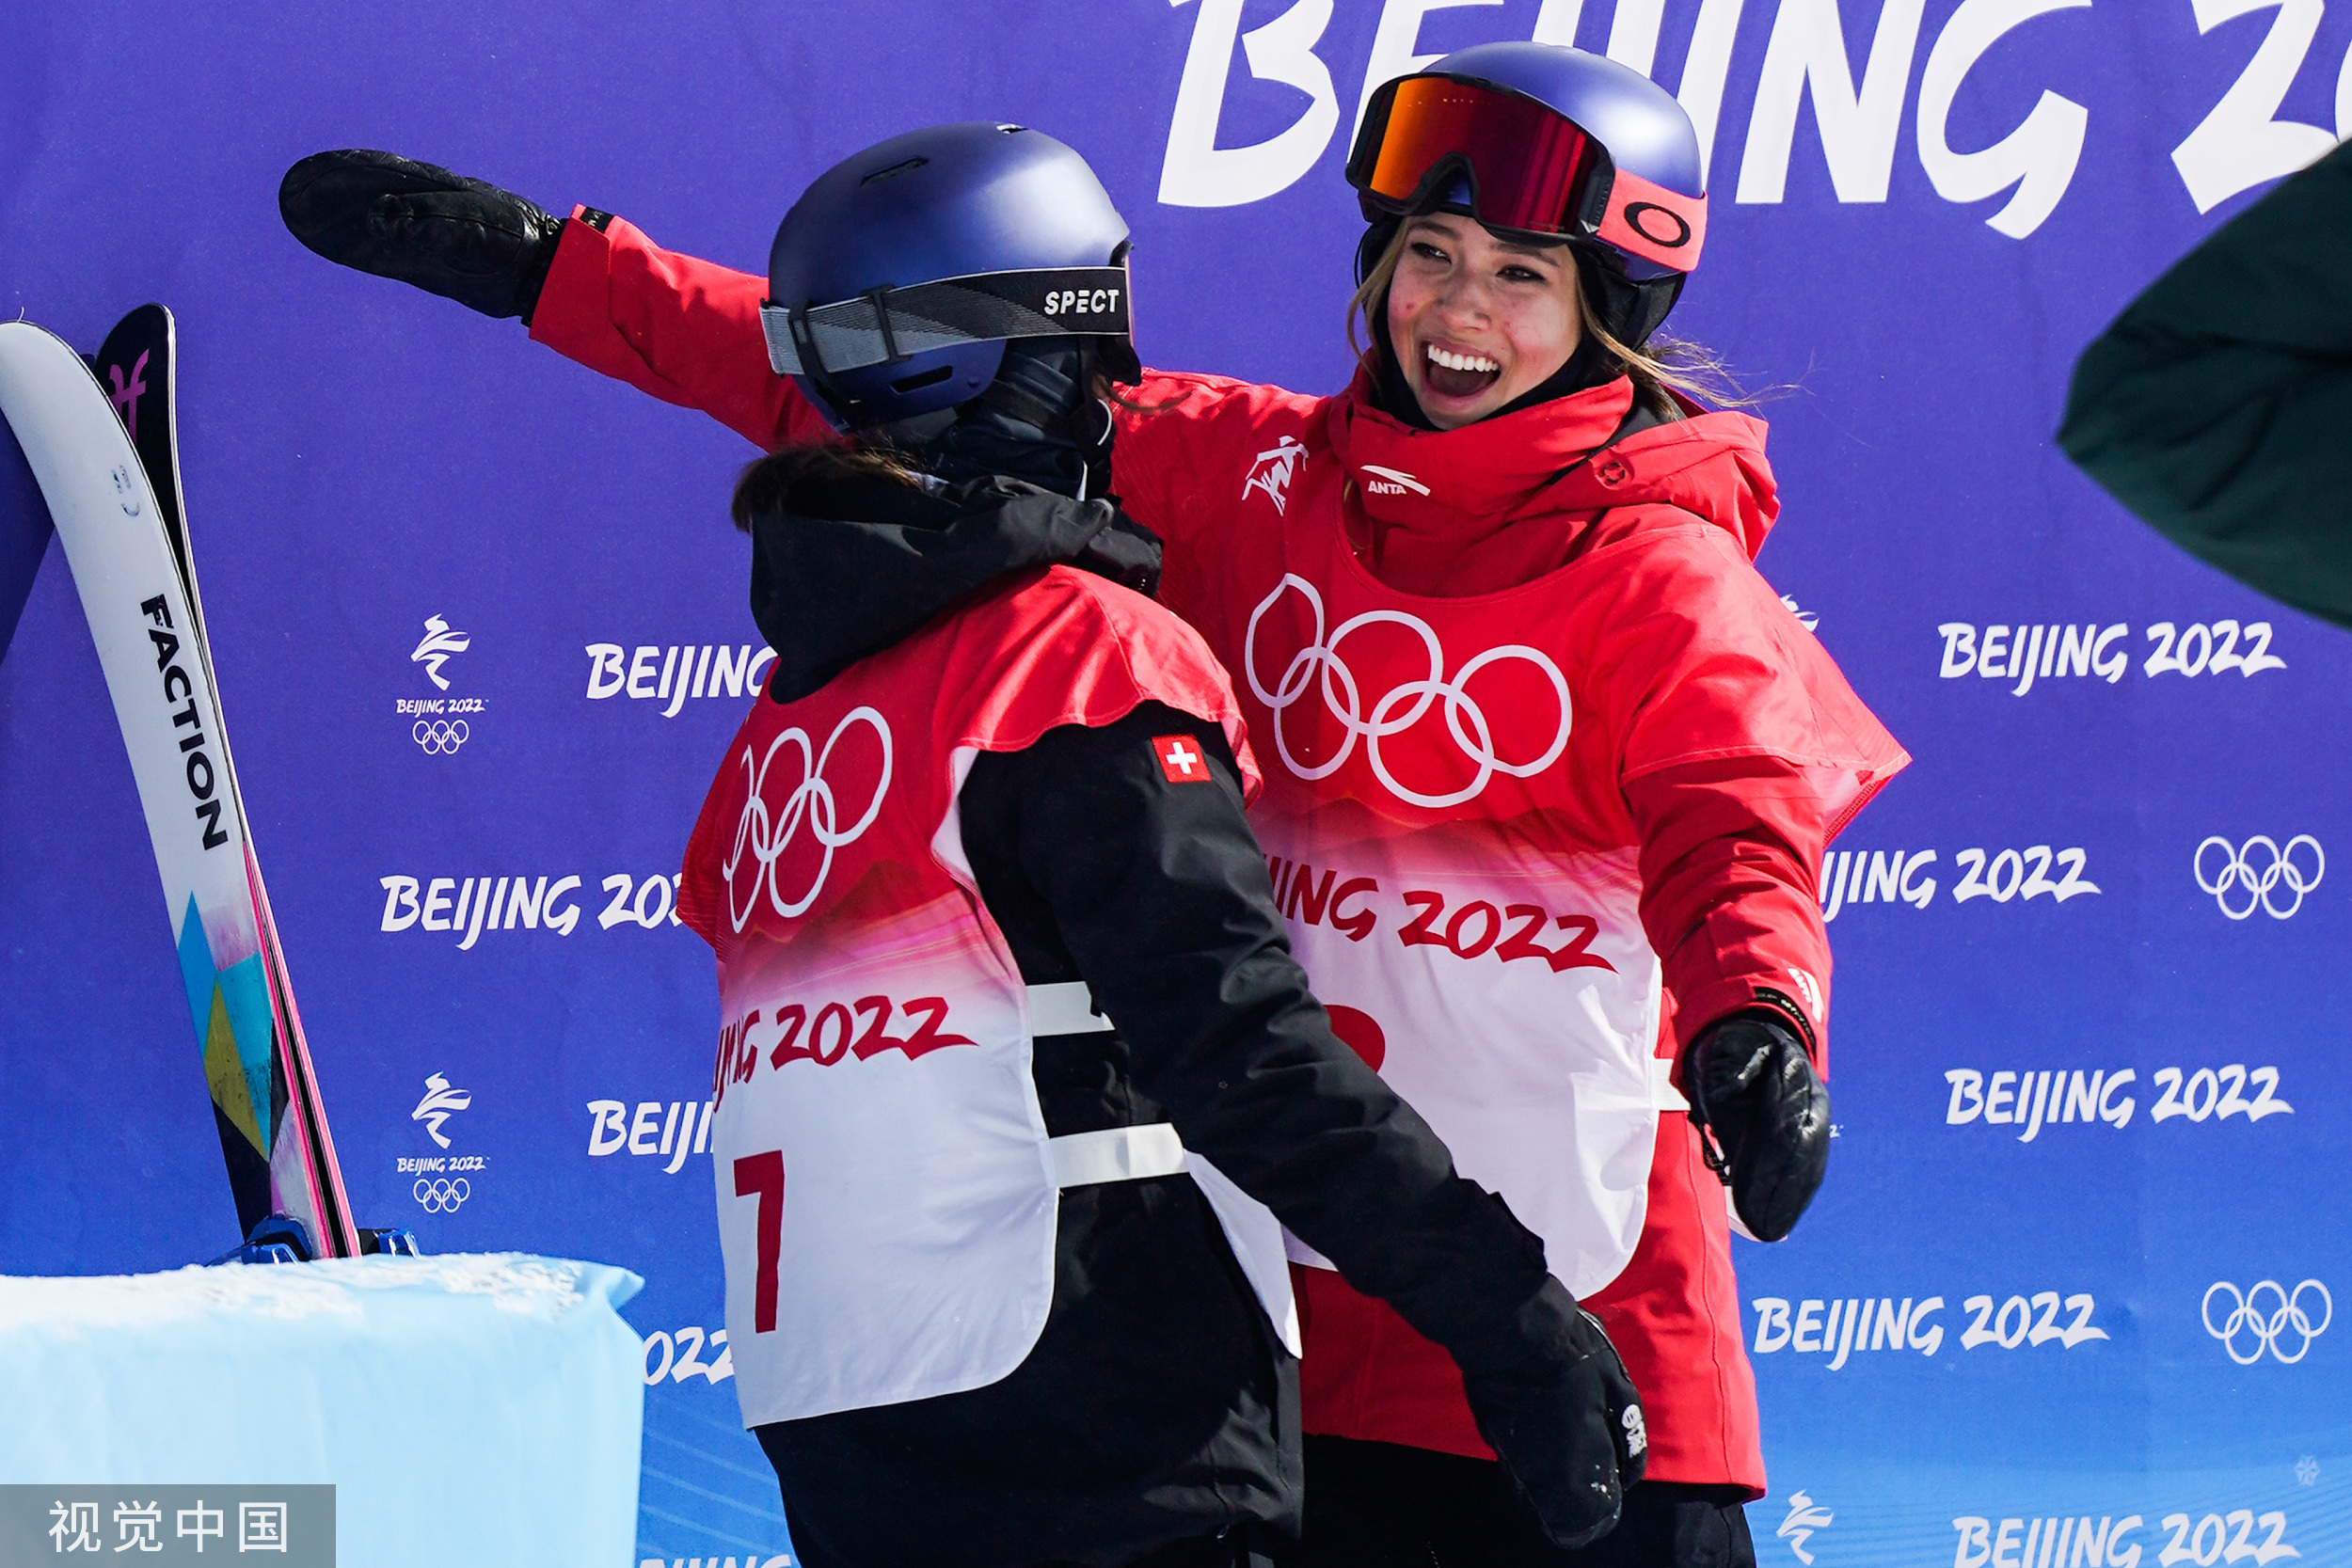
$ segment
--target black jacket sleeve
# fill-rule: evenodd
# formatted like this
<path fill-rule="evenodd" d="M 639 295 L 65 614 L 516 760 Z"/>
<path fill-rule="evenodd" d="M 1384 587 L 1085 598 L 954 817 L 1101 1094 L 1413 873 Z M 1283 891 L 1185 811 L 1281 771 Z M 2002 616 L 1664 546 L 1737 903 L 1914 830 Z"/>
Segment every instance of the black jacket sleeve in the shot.
<path fill-rule="evenodd" d="M 1185 1143 L 1267 1206 L 1359 1290 L 1383 1299 L 1458 1363 L 1473 1417 L 1558 1545 L 1580 1547 L 1614 1525 L 1624 1486 L 1644 1474 L 1645 1439 L 1637 1393 L 1601 1327 L 1546 1270 L 1542 1244 L 1497 1197 L 1456 1175 L 1444 1144 L 1335 1035 L 1289 950 L 1263 855 L 1243 816 L 1239 775 L 1217 726 L 1149 704 L 1112 726 L 1055 729 L 1020 754 L 977 759 L 962 793 L 966 848 L 1008 827 L 1020 875 L 982 877 L 990 910 L 1018 918 L 1025 891 L 1125 1040 L 1133 1080 L 1166 1111 Z M 1155 739 L 1181 736 L 1209 764 L 1207 780 L 1173 781 L 1161 767 Z"/>
<path fill-rule="evenodd" d="M 990 840 L 1016 847 L 1020 878 L 1128 1046 L 1136 1086 L 1165 1109 L 1185 1143 L 1269 1207 L 1358 1289 L 1388 1300 L 1421 1332 L 1448 1348 L 1466 1347 L 1539 1292 L 1547 1276 L 1540 1242 L 1494 1196 L 1456 1175 L 1445 1145 L 1332 1031 L 1287 942 L 1263 853 L 1244 818 L 1239 774 L 1218 726 L 1151 703 L 1112 726 L 1057 728 L 1025 752 L 979 758 L 962 794 L 964 832 L 992 908 L 1009 927 L 1025 924 L 1017 893 L 979 863 L 976 847 Z M 1207 779 L 1171 783 L 1157 760 L 1154 738 L 1182 734 L 1208 762 Z"/>
<path fill-rule="evenodd" d="M 2339 624 L 2352 626 L 2352 145 L 2294 177 L 2203 242 L 2149 288 L 2082 356 L 2075 372 L 2059 445 L 2127 507 L 2193 554 L 2273 597 Z"/>

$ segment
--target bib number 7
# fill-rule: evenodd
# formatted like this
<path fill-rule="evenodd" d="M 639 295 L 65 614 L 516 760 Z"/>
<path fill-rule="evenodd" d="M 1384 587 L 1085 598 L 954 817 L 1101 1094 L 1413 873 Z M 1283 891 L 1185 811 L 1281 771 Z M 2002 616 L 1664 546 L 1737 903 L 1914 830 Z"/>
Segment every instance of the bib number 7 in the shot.
<path fill-rule="evenodd" d="M 754 1290 L 755 1331 L 762 1335 L 776 1328 L 781 1225 L 786 1179 L 780 1149 L 736 1158 L 733 1165 L 736 1196 L 758 1197 L 755 1220 L 756 1269 Z"/>

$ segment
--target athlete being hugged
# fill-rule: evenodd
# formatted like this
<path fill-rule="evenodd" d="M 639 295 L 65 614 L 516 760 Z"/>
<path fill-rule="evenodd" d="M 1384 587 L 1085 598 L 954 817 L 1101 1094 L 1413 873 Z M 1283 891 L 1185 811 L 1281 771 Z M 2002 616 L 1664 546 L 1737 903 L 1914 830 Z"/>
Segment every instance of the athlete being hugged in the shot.
<path fill-rule="evenodd" d="M 1544 1241 L 1549 1268 L 1606 1325 L 1643 1396 L 1650 1457 L 1616 1532 L 1580 1551 L 1549 1544 L 1509 1484 L 1454 1359 L 1297 1227 L 1309 1496 L 1302 1563 L 1752 1563 L 1741 1503 L 1764 1490 L 1754 1382 L 1744 1356 L 1728 1229 L 1777 1241 L 1797 1222 L 1826 1170 L 1830 958 L 1816 889 L 1823 846 L 1908 759 L 1751 565 L 1778 511 L 1760 420 L 1700 406 L 1692 383 L 1646 348 L 1699 259 L 1708 214 L 1696 135 L 1670 95 L 1613 61 L 1549 45 L 1499 43 L 1462 51 L 1375 93 L 1346 169 L 1367 215 L 1355 299 L 1373 342 L 1349 388 L 1324 399 L 1209 376 L 1146 372 L 1115 408 L 1112 479 L 1125 511 L 1167 540 L 1162 595 L 1228 667 L 1267 776 L 1252 813 L 1293 944 L 1344 1037 Z M 783 355 L 833 299 L 775 297 L 762 339 L 763 279 L 663 251 L 622 220 L 579 208 L 558 236 L 508 240 L 538 209 L 482 186 L 487 228 L 384 249 L 411 200 L 322 155 L 289 175 L 289 225 L 330 257 L 438 289 L 451 269 L 522 278 L 532 335 L 564 354 L 775 448 L 818 428 Z M 884 363 L 891 345 L 868 342 L 847 363 Z M 363 212 L 368 245 L 337 245 Z"/>
<path fill-rule="evenodd" d="M 771 259 L 775 297 L 852 308 L 774 312 L 775 355 L 826 410 L 825 442 L 787 446 L 744 470 L 732 511 L 753 541 L 751 604 L 777 667 L 724 757 L 687 848 L 680 915 L 717 950 L 721 1008 L 712 1138 L 731 1350 L 743 1416 L 776 1467 L 797 1550 L 810 1568 L 1257 1563 L 1300 1523 L 1296 1321 L 1282 1224 L 1316 1243 L 1459 1361 L 1477 1418 L 1552 1539 L 1582 1544 L 1610 1528 L 1645 1452 L 1637 1397 L 1602 1329 L 1544 1269 L 1542 1243 L 1491 1195 L 1460 1177 L 1430 1128 L 1337 1038 L 1293 957 L 1244 805 L 1260 784 L 1229 679 L 1197 633 L 1152 601 L 1160 541 L 1100 498 L 1114 426 L 1093 391 L 1099 366 L 1137 377 L 1126 327 L 1125 225 L 1078 154 L 1041 133 L 967 123 L 895 137 L 822 174 L 784 218 Z"/>

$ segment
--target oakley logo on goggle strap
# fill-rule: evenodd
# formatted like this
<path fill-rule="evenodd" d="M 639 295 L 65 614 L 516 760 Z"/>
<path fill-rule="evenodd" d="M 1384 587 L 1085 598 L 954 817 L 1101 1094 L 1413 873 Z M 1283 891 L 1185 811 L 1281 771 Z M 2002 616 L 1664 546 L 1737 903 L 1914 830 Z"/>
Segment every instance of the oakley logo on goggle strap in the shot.
<path fill-rule="evenodd" d="M 798 309 L 764 301 L 759 312 L 771 367 L 780 375 L 855 370 L 971 342 L 1074 334 L 1125 335 L 1129 329 L 1128 274 L 1124 266 L 1023 270 L 972 275 L 898 289 L 883 287 L 853 298 Z"/>
<path fill-rule="evenodd" d="M 1607 208 L 1596 237 L 1630 254 L 1686 273 L 1696 267 L 1705 234 L 1707 200 L 1677 193 L 1622 169 L 1615 172 Z"/>

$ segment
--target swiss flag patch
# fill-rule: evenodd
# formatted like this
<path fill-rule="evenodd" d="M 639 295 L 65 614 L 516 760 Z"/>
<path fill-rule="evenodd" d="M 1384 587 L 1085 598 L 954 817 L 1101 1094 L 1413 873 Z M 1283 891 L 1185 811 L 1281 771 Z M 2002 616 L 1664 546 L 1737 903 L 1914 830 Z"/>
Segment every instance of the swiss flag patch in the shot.
<path fill-rule="evenodd" d="M 1156 736 L 1152 741 L 1153 752 L 1166 778 L 1172 783 L 1209 782 L 1211 775 L 1197 738 L 1186 735 Z"/>

